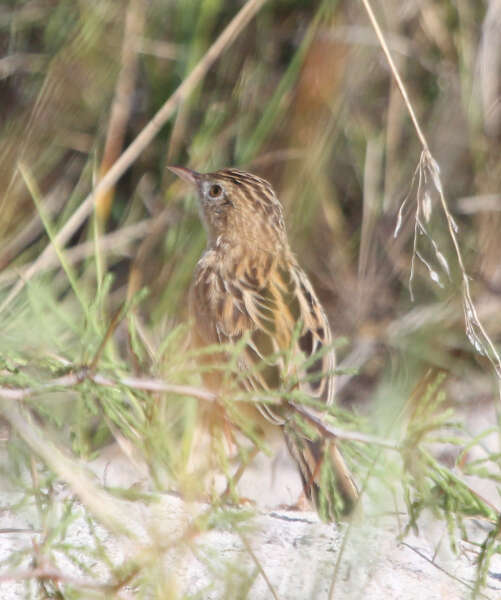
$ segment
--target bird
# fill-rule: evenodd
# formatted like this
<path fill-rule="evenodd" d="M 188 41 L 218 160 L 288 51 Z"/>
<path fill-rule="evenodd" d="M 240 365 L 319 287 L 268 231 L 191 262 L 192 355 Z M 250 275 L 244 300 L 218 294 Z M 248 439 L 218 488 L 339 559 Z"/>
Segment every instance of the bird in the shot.
<path fill-rule="evenodd" d="M 359 493 L 353 477 L 334 438 L 323 435 L 319 428 L 298 418 L 293 402 L 287 400 L 287 382 L 293 382 L 293 389 L 328 407 L 334 402 L 335 356 L 328 319 L 310 281 L 290 248 L 281 204 L 271 184 L 259 176 L 234 168 L 225 168 L 214 172 L 202 173 L 180 166 L 170 166 L 169 170 L 197 190 L 201 219 L 207 232 L 207 246 L 196 266 L 188 297 L 194 348 L 216 348 L 213 355 L 205 353 L 204 383 L 213 391 L 220 392 L 225 380 L 221 369 L 210 370 L 210 364 L 223 360 L 227 346 L 239 346 L 238 367 L 240 386 L 258 398 L 254 412 L 274 427 L 281 429 L 289 452 L 298 468 L 305 496 L 311 501 L 324 521 L 336 521 L 352 513 L 359 502 Z M 265 394 L 273 392 L 277 402 L 259 402 L 259 392 Z M 260 431 L 257 417 L 255 430 Z"/>

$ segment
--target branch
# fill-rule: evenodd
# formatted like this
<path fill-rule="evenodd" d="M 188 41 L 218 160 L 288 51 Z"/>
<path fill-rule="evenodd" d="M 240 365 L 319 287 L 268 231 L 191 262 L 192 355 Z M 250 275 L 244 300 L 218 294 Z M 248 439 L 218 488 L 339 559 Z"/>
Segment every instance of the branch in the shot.
<path fill-rule="evenodd" d="M 341 439 L 359 442 L 371 445 L 372 444 L 380 446 L 400 452 L 400 447 L 397 443 L 374 436 L 355 432 L 346 431 L 332 426 L 328 424 L 321 418 L 313 413 L 308 409 L 293 402 L 288 402 L 288 404 L 296 412 L 316 427 L 324 436 L 334 439 Z"/>
<path fill-rule="evenodd" d="M 190 386 L 171 384 L 159 379 L 151 378 L 141 378 L 133 377 L 113 378 L 97 373 L 93 374 L 89 367 L 84 366 L 66 375 L 54 379 L 39 386 L 18 388 L 10 387 L 0 387 L 0 398 L 21 401 L 46 391 L 62 388 L 73 388 L 88 380 L 105 387 L 125 387 L 144 391 L 163 392 L 190 396 L 208 402 L 214 402 L 218 396 L 211 391 Z"/>

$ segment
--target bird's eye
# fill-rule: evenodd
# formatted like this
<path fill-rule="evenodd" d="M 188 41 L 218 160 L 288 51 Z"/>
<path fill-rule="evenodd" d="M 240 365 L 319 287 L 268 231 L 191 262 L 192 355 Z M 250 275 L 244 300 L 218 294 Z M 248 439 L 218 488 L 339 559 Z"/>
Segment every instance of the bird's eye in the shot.
<path fill-rule="evenodd" d="M 214 184 L 210 187 L 209 192 L 209 196 L 213 198 L 215 198 L 219 197 L 222 193 L 222 188 L 219 184 Z"/>

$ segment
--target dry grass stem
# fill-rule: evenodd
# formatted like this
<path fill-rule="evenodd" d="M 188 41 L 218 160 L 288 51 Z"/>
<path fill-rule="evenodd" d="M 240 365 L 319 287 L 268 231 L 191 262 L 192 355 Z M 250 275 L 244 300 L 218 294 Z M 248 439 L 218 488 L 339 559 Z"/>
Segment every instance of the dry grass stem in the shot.
<path fill-rule="evenodd" d="M 130 525 L 130 517 L 120 504 L 97 485 L 92 477 L 83 465 L 78 464 L 74 458 L 66 455 L 54 441 L 57 437 L 49 432 L 46 426 L 42 429 L 34 420 L 29 410 L 24 408 L 21 404 L 13 404 L 9 405 L 3 404 L 1 412 L 13 428 L 37 456 L 41 458 L 61 479 L 67 483 L 78 498 L 99 520 L 116 533 L 125 533 L 135 539 L 137 534 Z"/>
<path fill-rule="evenodd" d="M 415 226 L 409 283 L 411 298 L 413 298 L 412 284 L 415 270 L 415 259 L 418 258 L 426 267 L 432 280 L 441 285 L 440 277 L 418 249 L 418 238 L 422 234 L 430 241 L 437 261 L 450 279 L 450 269 L 443 253 L 439 250 L 438 245 L 429 233 L 425 224 L 431 217 L 433 199 L 431 194 L 433 190 L 438 195 L 447 224 L 448 229 L 462 277 L 462 298 L 466 333 L 469 340 L 477 352 L 490 360 L 498 379 L 498 383 L 501 383 L 501 358 L 493 342 L 479 319 L 477 310 L 471 296 L 470 279 L 466 271 L 457 235 L 458 228 L 447 205 L 440 176 L 440 170 L 438 164 L 432 155 L 415 113 L 404 85 L 392 57 L 384 36 L 368 0 L 362 0 L 389 64 L 393 75 L 406 105 L 423 149 L 411 185 L 410 191 L 400 208 L 394 234 L 398 235 L 407 203 L 417 178 Z M 501 384 L 498 390 L 501 398 Z"/>
<path fill-rule="evenodd" d="M 101 194 L 110 189 L 154 138 L 179 106 L 201 81 L 209 69 L 222 53 L 235 39 L 242 31 L 267 0 L 248 0 L 242 8 L 227 26 L 186 78 L 135 139 L 121 155 L 92 191 L 68 220 L 54 238 L 54 243 L 62 249 L 68 241 L 92 211 L 94 204 L 94 199 L 97 194 Z M 39 271 L 40 265 L 46 261 L 48 255 L 53 255 L 54 247 L 49 244 L 24 275 L 24 278 L 18 281 L 0 306 L 0 313 L 4 311 L 32 277 Z"/>
<path fill-rule="evenodd" d="M 246 536 L 241 532 L 239 532 L 239 535 L 245 548 L 251 557 L 259 572 L 263 578 L 271 594 L 275 600 L 280 600 L 280 598 L 266 573 L 266 572 L 261 563 L 255 554 Z"/>
<path fill-rule="evenodd" d="M 103 177 L 121 153 L 133 100 L 138 66 L 138 54 L 137 41 L 143 32 L 145 7 L 142 0 L 130 0 L 126 12 L 121 57 L 121 67 L 116 86 L 115 94 L 110 112 L 110 117 L 102 161 L 100 167 L 100 177 Z M 95 194 L 95 200 L 96 214 L 101 223 L 106 222 L 112 207 L 114 191 L 112 185 L 107 189 Z"/>

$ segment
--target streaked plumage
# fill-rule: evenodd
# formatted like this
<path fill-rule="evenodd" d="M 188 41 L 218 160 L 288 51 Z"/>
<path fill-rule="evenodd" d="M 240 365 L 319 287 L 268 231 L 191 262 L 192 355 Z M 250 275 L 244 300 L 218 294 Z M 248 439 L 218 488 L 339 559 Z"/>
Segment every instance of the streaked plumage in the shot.
<path fill-rule="evenodd" d="M 198 263 L 191 288 L 189 302 L 194 325 L 194 343 L 200 347 L 214 344 L 238 343 L 243 337 L 246 341 L 239 365 L 244 387 L 249 391 L 281 389 L 289 376 L 296 376 L 300 390 L 328 404 L 333 403 L 335 354 L 331 347 L 331 333 L 325 313 L 308 279 L 289 248 L 281 206 L 270 184 L 257 176 L 234 169 L 226 169 L 203 175 L 182 167 L 172 167 L 173 172 L 195 185 L 199 193 L 201 213 L 208 235 L 207 249 Z M 326 518 L 332 519 L 340 512 L 349 512 L 358 498 L 356 487 L 342 456 L 332 440 L 322 439 L 319 433 L 312 435 L 297 424 L 292 409 L 285 400 L 279 405 L 258 404 L 258 408 L 268 421 L 282 428 L 291 455 L 298 465 L 306 495 L 313 500 Z M 217 372 L 207 374 L 206 383 L 216 391 L 222 382 Z M 303 374 L 297 372 L 300 364 L 320 352 Z M 332 466 L 333 477 L 320 479 L 326 463 Z M 336 488 L 326 489 L 324 483 L 329 480 Z"/>

